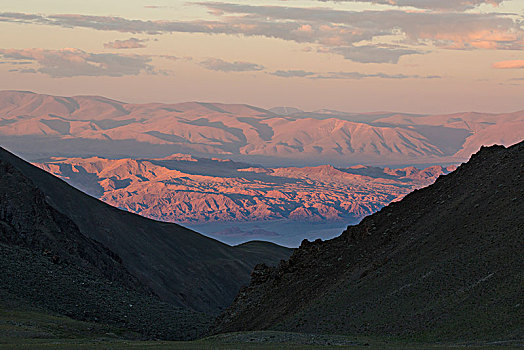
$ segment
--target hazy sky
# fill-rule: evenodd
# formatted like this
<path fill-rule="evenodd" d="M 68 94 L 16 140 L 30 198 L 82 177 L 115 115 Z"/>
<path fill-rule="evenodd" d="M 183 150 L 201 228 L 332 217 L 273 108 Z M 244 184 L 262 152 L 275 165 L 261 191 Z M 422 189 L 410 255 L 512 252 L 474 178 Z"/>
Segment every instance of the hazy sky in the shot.
<path fill-rule="evenodd" d="M 191 100 L 251 104 L 263 107 L 286 105 L 309 110 L 328 108 L 350 111 L 392 110 L 405 112 L 508 111 L 524 109 L 524 0 L 336 0 L 330 1 L 268 0 L 261 1 L 233 0 L 224 2 L 163 0 L 15 0 L 0 0 L 0 89 L 15 89 L 62 95 L 96 94 L 130 102 L 178 102 Z"/>

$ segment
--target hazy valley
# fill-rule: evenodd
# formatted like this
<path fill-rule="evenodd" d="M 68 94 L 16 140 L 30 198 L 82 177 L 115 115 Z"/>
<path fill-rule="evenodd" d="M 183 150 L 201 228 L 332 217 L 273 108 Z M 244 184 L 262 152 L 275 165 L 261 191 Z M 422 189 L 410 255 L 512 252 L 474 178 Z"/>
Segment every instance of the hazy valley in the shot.
<path fill-rule="evenodd" d="M 2 335 L 9 344 L 63 344 L 65 336 L 83 344 L 80 337 L 97 338 L 97 346 L 127 346 L 130 339 L 195 339 L 212 333 L 220 335 L 192 343 L 153 343 L 166 348 L 181 346 L 222 348 L 243 347 L 245 343 L 263 343 L 262 349 L 295 344 L 304 348 L 335 345 L 406 348 L 406 342 L 417 342 L 413 349 L 428 348 L 427 342 L 448 342 L 442 347 L 479 345 L 482 349 L 497 344 L 520 345 L 522 337 L 522 238 L 523 142 L 507 149 L 500 146 L 485 148 L 448 175 L 440 176 L 434 184 L 419 190 L 367 217 L 358 225 L 349 227 L 338 237 L 327 241 L 303 242 L 295 251 L 264 242 L 253 242 L 237 246 L 229 246 L 172 223 L 154 221 L 110 206 L 73 188 L 50 174 L 0 149 L 0 260 L 5 271 L 0 277 Z M 251 270 L 251 284 L 237 291 L 247 283 Z"/>
<path fill-rule="evenodd" d="M 208 339 L 211 343 L 256 341 L 273 337 L 331 344 L 334 334 L 441 339 L 520 339 L 522 319 L 518 300 L 522 261 L 518 253 L 522 244 L 522 143 L 509 148 L 495 147 L 482 149 L 469 162 L 459 165 L 483 144 L 499 143 L 507 145 L 523 138 L 524 112 L 504 114 L 468 113 L 438 116 L 387 113 L 355 114 L 330 111 L 304 112 L 287 108 L 265 110 L 251 106 L 201 103 L 131 105 L 99 97 L 58 97 L 21 92 L 0 92 L 0 137 L 3 144 L 33 165 L 0 148 L 0 259 L 5 267 L 0 292 L 5 308 L 19 312 L 53 313 L 98 326 L 101 319 L 119 339 L 195 339 L 207 334 L 229 331 L 256 331 Z M 327 334 L 314 341 L 310 334 Z M 348 345 L 354 340 L 335 338 Z M 465 319 L 468 327 L 456 326 Z M 486 320 L 497 320 L 495 328 Z"/>

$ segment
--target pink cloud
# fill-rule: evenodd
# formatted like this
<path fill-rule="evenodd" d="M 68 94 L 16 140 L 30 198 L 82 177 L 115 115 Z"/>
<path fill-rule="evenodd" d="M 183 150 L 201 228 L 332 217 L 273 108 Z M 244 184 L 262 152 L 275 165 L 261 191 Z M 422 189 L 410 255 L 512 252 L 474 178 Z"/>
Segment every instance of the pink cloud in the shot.
<path fill-rule="evenodd" d="M 113 53 L 90 53 L 79 49 L 71 48 L 66 48 L 58 50 L 50 50 L 39 48 L 33 48 L 31 49 L 0 49 L 0 57 L 9 63 L 14 64 L 18 62 L 30 62 L 35 66 L 28 70 L 19 72 L 28 73 L 39 73 L 48 75 L 52 77 L 59 78 L 79 76 L 109 76 L 116 77 L 132 75 L 137 75 L 143 72 L 150 74 L 154 74 L 158 73 L 150 63 L 151 59 L 149 56 L 131 55 L 121 55 Z"/>
<path fill-rule="evenodd" d="M 260 36 L 313 45 L 317 45 L 317 52 L 331 52 L 350 60 L 363 63 L 397 63 L 402 56 L 427 53 L 437 49 L 451 49 L 470 50 L 479 49 L 502 50 L 524 50 L 524 30 L 521 18 L 514 18 L 503 13 L 483 13 L 447 11 L 373 10 L 353 11 L 324 8 L 309 8 L 274 6 L 260 6 L 215 2 L 205 2 L 196 4 L 204 7 L 219 18 L 212 20 L 173 21 L 165 20 L 133 20 L 119 17 L 91 16 L 75 14 L 65 14 L 48 16 L 18 13 L 0 13 L 0 22 L 33 23 L 66 27 L 81 27 L 99 30 L 146 34 L 177 33 L 197 33 L 239 35 L 249 37 Z M 498 4 L 498 0 L 369 0 L 368 2 L 382 3 L 391 1 L 400 6 L 413 6 L 418 4 L 424 8 L 432 8 L 437 5 L 444 9 L 466 8 L 475 7 L 484 3 Z M 390 35 L 396 38 L 396 46 L 388 47 Z"/>
<path fill-rule="evenodd" d="M 148 40 L 146 40 L 134 38 L 129 38 L 131 39 L 123 40 L 116 40 L 112 42 L 105 43 L 104 46 L 105 48 L 122 49 L 144 48 L 147 46 L 142 43 Z"/>
<path fill-rule="evenodd" d="M 493 63 L 492 67 L 498 69 L 523 69 L 524 67 L 524 60 L 509 60 L 505 61 L 502 61 Z"/>
<path fill-rule="evenodd" d="M 200 65 L 207 69 L 216 71 L 229 72 L 261 71 L 265 68 L 261 65 L 257 64 L 248 62 L 242 62 L 238 61 L 232 62 L 228 62 L 218 58 L 209 58 L 199 63 Z"/>
<path fill-rule="evenodd" d="M 502 0 L 330 0 L 337 2 L 367 2 L 375 4 L 384 4 L 401 7 L 413 7 L 421 9 L 440 10 L 449 10 L 462 11 L 475 8 L 483 4 L 489 4 L 493 6 L 497 6 L 504 1 Z M 329 0 L 318 0 L 326 3 Z"/>

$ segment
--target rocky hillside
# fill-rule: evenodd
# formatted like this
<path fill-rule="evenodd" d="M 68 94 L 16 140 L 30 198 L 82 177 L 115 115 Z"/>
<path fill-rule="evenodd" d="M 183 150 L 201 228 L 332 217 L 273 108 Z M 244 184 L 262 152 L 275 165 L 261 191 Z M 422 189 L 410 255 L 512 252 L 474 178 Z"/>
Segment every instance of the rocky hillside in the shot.
<path fill-rule="evenodd" d="M 439 175 L 448 173 L 453 167 L 434 166 L 424 169 L 413 168 L 395 169 L 361 166 L 355 166 L 347 168 L 336 168 L 332 166 L 271 168 L 217 159 L 198 158 L 188 155 L 177 154 L 161 159 L 107 159 L 98 157 L 84 158 L 55 158 L 47 162 L 34 164 L 93 196 L 109 204 L 153 219 L 172 222 L 198 223 L 218 221 L 239 222 L 245 221 L 292 220 L 312 222 L 354 221 L 374 212 L 392 201 L 398 200 L 411 191 L 432 183 Z"/>
<path fill-rule="evenodd" d="M 82 269 L 102 276 L 110 281 L 116 281 L 129 287 L 150 291 L 164 302 L 187 309 L 211 313 L 216 313 L 231 302 L 241 286 L 248 284 L 250 271 L 259 262 L 273 264 L 290 256 L 291 250 L 269 243 L 257 242 L 247 245 L 232 247 L 175 224 L 158 222 L 114 208 L 75 189 L 61 180 L 1 149 L 0 150 L 0 213 L 1 233 L 0 242 L 49 256 L 53 261 L 70 263 Z"/>
<path fill-rule="evenodd" d="M 0 163 L 0 263 L 2 270 L 0 277 L 0 306 L 35 307 L 82 320 L 100 322 L 136 332 L 140 337 L 172 339 L 193 339 L 203 334 L 210 325 L 211 317 L 160 301 L 149 288 L 128 272 L 119 256 L 96 241 L 83 235 L 73 221 L 50 205 L 41 191 L 26 177 L 11 164 L 2 159 Z"/>
<path fill-rule="evenodd" d="M 141 287 L 137 280 L 131 276 L 123 266 L 121 258 L 98 242 L 84 236 L 75 224 L 67 217 L 48 204 L 43 193 L 26 177 L 8 162 L 0 160 L 0 191 L 1 195 L 0 208 L 0 242 L 10 245 L 14 245 L 40 251 L 56 263 L 62 262 L 76 265 L 87 270 L 91 270 L 106 277 L 110 280 L 121 282 L 129 288 Z"/>
<path fill-rule="evenodd" d="M 16 245 L 0 243 L 0 262 L 2 269 L 0 276 L 0 310 L 15 308 L 21 310 L 39 310 L 53 317 L 63 315 L 78 320 L 93 322 L 104 325 L 109 325 L 132 337 L 142 339 L 162 339 L 185 340 L 194 339 L 206 334 L 214 318 L 210 315 L 196 312 L 161 301 L 154 295 L 137 291 L 138 284 L 132 289 L 90 269 L 64 260 L 58 261 L 47 252 Z M 27 331 L 32 327 L 32 321 L 15 324 Z M 75 331 L 64 326 L 63 330 Z"/>
<path fill-rule="evenodd" d="M 173 153 L 188 153 L 201 156 L 212 155 L 267 164 L 319 165 L 328 163 L 336 165 L 359 164 L 408 164 L 451 163 L 465 160 L 482 145 L 497 143 L 508 145 L 523 139 L 524 111 L 505 114 L 467 113 L 439 116 L 426 116 L 390 113 L 372 113 L 356 114 L 325 110 L 310 112 L 277 109 L 272 111 L 246 105 L 192 102 L 173 104 L 130 104 L 95 96 L 62 97 L 15 91 L 1 91 L 0 96 L 0 132 L 3 144 L 28 159 L 57 155 L 66 156 L 145 157 L 166 156 Z"/>
<path fill-rule="evenodd" d="M 524 141 L 509 148 L 498 146 L 483 148 L 466 163 L 450 174 L 438 178 L 435 184 L 419 190 L 367 217 L 358 226 L 351 226 L 337 238 L 327 241 L 303 242 L 288 260 L 273 268 L 260 264 L 253 271 L 250 286 L 242 290 L 231 307 L 222 315 L 216 325 L 215 332 L 269 329 L 313 333 L 396 335 L 415 337 L 419 339 L 457 340 L 478 339 L 500 340 L 524 338 L 524 320 L 523 304 L 524 286 L 524 200 Z"/>

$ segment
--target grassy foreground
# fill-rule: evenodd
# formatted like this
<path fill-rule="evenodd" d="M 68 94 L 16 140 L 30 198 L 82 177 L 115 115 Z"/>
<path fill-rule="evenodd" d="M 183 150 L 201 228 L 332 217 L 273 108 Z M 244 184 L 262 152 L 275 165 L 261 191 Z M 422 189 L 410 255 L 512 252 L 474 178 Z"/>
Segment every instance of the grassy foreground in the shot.
<path fill-rule="evenodd" d="M 140 335 L 129 331 L 101 324 L 78 321 L 66 317 L 53 315 L 37 310 L 24 310 L 5 308 L 0 308 L 0 349 L 163 349 L 319 349 L 435 349 L 524 349 L 524 341 L 504 342 L 485 344 L 436 344 L 408 343 L 400 340 L 384 339 L 372 339 L 364 337 L 332 336 L 276 332 L 248 332 L 224 334 L 195 341 L 186 342 L 144 341 L 140 340 Z"/>

